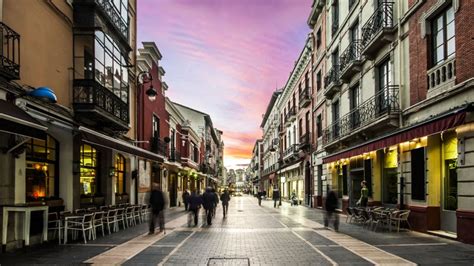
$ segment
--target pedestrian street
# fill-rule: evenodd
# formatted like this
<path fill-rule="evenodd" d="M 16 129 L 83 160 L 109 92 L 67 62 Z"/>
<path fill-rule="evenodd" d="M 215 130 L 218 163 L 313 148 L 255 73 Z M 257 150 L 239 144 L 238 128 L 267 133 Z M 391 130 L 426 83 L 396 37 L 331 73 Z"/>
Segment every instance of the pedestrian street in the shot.
<path fill-rule="evenodd" d="M 155 265 L 359 265 L 388 264 L 411 265 L 424 263 L 428 265 L 453 263 L 473 265 L 474 259 L 474 250 L 472 246 L 420 233 L 404 231 L 397 233 L 367 231 L 358 225 L 345 223 L 345 216 L 341 216 L 340 232 L 323 228 L 323 211 L 300 206 L 292 206 L 284 201 L 280 208 L 273 208 L 273 202 L 265 199 L 260 207 L 255 197 L 243 196 L 231 198 L 227 218 L 223 218 L 221 206 L 217 208 L 212 226 L 206 226 L 203 212 L 200 213 L 198 226 L 188 226 L 188 217 L 182 207 L 166 211 L 166 232 L 147 236 L 147 224 L 142 224 L 130 231 L 124 231 L 84 244 L 77 242 L 60 246 L 50 243 L 0 255 L 0 265 L 19 264 L 76 264 L 80 263 L 95 264 Z"/>

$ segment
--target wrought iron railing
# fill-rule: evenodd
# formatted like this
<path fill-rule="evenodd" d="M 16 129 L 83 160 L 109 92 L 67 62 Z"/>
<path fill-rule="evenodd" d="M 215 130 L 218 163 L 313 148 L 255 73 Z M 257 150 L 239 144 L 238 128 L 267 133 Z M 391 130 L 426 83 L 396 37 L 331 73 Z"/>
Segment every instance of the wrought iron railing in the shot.
<path fill-rule="evenodd" d="M 151 151 L 158 154 L 163 155 L 163 156 L 167 154 L 167 150 L 168 148 L 166 143 L 158 138 L 159 137 L 151 137 L 150 142 L 150 151 Z"/>
<path fill-rule="evenodd" d="M 361 48 L 362 48 L 360 40 L 355 40 L 354 42 L 353 40 L 340 56 L 340 71 L 342 72 L 353 62 L 361 60 Z"/>
<path fill-rule="evenodd" d="M 298 144 L 292 144 L 294 145 L 290 145 L 284 152 L 284 157 L 286 157 L 292 154 L 297 152 L 299 147 L 298 148 Z"/>
<path fill-rule="evenodd" d="M 383 1 L 378 7 L 362 28 L 362 47 L 366 47 L 373 39 L 378 33 L 384 29 L 390 29 L 394 27 L 393 20 L 393 2 L 387 2 Z"/>
<path fill-rule="evenodd" d="M 121 34 L 126 40 L 129 40 L 129 29 L 128 22 L 124 21 L 119 13 L 113 5 L 111 0 L 95 0 L 96 3 L 102 10 L 105 13 L 112 23 Z"/>
<path fill-rule="evenodd" d="M 20 35 L 8 26 L 2 22 L 0 22 L 0 29 L 2 32 L 0 37 L 2 48 L 0 52 L 0 73 L 4 76 L 9 80 L 16 79 L 20 79 Z"/>
<path fill-rule="evenodd" d="M 304 106 L 306 104 L 311 101 L 310 89 L 311 88 L 307 87 L 301 91 L 299 95 L 299 103 L 300 107 Z"/>
<path fill-rule="evenodd" d="M 285 116 L 285 122 L 289 122 L 293 119 L 292 118 L 296 116 L 296 110 L 295 106 L 292 106 L 288 111 Z"/>
<path fill-rule="evenodd" d="M 338 65 L 333 65 L 331 69 L 327 72 L 329 73 L 324 77 L 324 85 L 326 89 L 330 84 L 339 84 L 340 82 L 340 66 Z"/>
<path fill-rule="evenodd" d="M 169 157 L 170 161 L 175 162 L 179 162 L 180 164 L 181 160 L 181 153 L 177 151 L 174 147 L 171 147 Z"/>
<path fill-rule="evenodd" d="M 90 79 L 74 79 L 73 98 L 73 103 L 76 104 L 86 105 L 90 105 L 94 107 L 98 107 L 104 111 L 112 115 L 122 121 L 128 124 L 129 122 L 129 108 L 128 104 L 124 102 L 116 95 L 111 91 L 101 85 L 94 80 Z"/>
<path fill-rule="evenodd" d="M 400 112 L 399 101 L 399 90 L 398 85 L 390 85 L 379 92 L 348 113 L 332 123 L 327 128 L 323 130 L 323 144 L 325 145 L 350 134 L 358 128 L 366 126 L 376 121 L 380 118 L 392 114 L 397 114 Z"/>

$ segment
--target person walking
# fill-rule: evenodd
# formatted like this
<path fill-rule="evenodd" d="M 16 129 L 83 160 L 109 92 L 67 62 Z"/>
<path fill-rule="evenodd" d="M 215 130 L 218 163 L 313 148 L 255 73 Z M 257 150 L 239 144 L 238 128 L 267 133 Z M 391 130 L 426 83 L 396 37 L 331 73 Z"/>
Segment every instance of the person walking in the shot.
<path fill-rule="evenodd" d="M 230 197 L 229 193 L 227 189 L 226 188 L 222 194 L 221 193 L 220 199 L 222 203 L 223 211 L 223 217 L 226 218 L 227 210 L 228 212 L 228 207 L 230 199 Z"/>
<path fill-rule="evenodd" d="M 215 188 L 212 188 L 211 191 L 213 193 L 214 197 L 214 204 L 212 210 L 212 217 L 215 217 L 216 211 L 219 201 L 219 196 L 216 191 Z"/>
<path fill-rule="evenodd" d="M 366 206 L 367 208 L 368 201 L 368 197 L 369 191 L 367 187 L 366 181 L 365 180 L 361 182 L 361 191 L 360 206 L 365 208 Z"/>
<path fill-rule="evenodd" d="M 164 196 L 158 184 L 157 183 L 153 183 L 153 188 L 151 193 L 150 196 L 149 202 L 151 206 L 152 210 L 149 229 L 149 233 L 150 235 L 155 233 L 155 224 L 157 217 L 158 219 L 160 229 L 160 233 L 164 231 L 165 228 L 164 223 L 164 209 L 165 203 Z"/>
<path fill-rule="evenodd" d="M 327 229 L 331 220 L 334 220 L 334 228 L 337 233 L 338 229 L 339 223 L 339 218 L 338 214 L 335 213 L 337 206 L 337 197 L 336 192 L 329 188 L 329 185 L 327 188 L 327 195 L 326 199 L 325 206 L 326 211 L 324 219 L 324 225 Z"/>
<path fill-rule="evenodd" d="M 263 198 L 263 194 L 264 192 L 263 191 L 259 191 L 257 194 L 258 202 L 259 206 L 261 206 L 262 198 Z"/>
<path fill-rule="evenodd" d="M 274 208 L 277 208 L 277 202 L 279 201 L 280 197 L 281 197 L 280 192 L 277 186 L 275 185 L 273 190 L 273 194 Z M 278 205 L 279 207 L 279 202 Z"/>
<path fill-rule="evenodd" d="M 203 206 L 206 212 L 207 222 L 208 225 L 212 225 L 212 215 L 213 209 L 215 205 L 215 196 L 213 192 L 212 193 L 211 188 L 206 188 L 206 191 L 203 193 L 202 198 L 203 202 Z"/>
<path fill-rule="evenodd" d="M 291 196 L 291 206 L 296 205 L 294 206 L 298 205 L 296 194 L 295 190 L 293 190 Z"/>
<path fill-rule="evenodd" d="M 182 197 L 185 209 L 185 211 L 188 211 L 189 199 L 190 194 L 189 193 L 186 189 L 183 193 Z"/>
<path fill-rule="evenodd" d="M 192 218 L 194 218 L 194 225 L 197 226 L 198 222 L 199 209 L 200 209 L 203 202 L 202 198 L 197 194 L 195 190 L 194 189 L 191 193 L 191 194 L 188 199 L 189 206 L 189 208 L 188 227 L 189 225 L 190 227 Z"/>

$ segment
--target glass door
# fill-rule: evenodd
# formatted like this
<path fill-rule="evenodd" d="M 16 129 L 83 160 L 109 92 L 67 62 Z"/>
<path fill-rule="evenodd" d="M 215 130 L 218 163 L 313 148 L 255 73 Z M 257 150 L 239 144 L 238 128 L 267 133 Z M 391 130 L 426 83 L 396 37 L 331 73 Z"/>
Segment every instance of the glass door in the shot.
<path fill-rule="evenodd" d="M 458 189 L 457 166 L 457 138 L 455 132 L 450 132 L 443 135 L 443 143 L 444 171 L 442 171 L 442 182 L 441 193 L 442 197 L 441 216 L 441 229 L 446 231 L 453 232 L 457 232 L 457 223 L 456 212 L 458 205 Z"/>

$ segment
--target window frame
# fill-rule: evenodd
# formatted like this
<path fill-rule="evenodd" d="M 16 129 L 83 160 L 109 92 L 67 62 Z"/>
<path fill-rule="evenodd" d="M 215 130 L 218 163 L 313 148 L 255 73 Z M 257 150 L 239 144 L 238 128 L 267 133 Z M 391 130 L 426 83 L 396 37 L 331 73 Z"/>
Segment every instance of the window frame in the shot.
<path fill-rule="evenodd" d="M 430 28 L 431 32 L 430 39 L 430 46 L 431 54 L 430 58 L 431 62 L 430 61 L 431 68 L 441 64 L 448 59 L 456 55 L 456 36 L 455 21 L 456 23 L 454 7 L 452 5 L 448 5 L 448 6 L 444 8 L 437 14 L 431 19 L 431 23 Z M 448 43 L 453 40 L 454 49 L 452 53 L 448 55 Z M 453 23 L 453 35 L 448 39 L 448 26 Z M 440 45 L 437 40 L 437 34 L 442 30 L 442 42 Z M 452 20 L 447 21 L 447 15 L 449 11 L 452 11 Z M 442 48 L 442 57 L 440 60 L 438 57 L 438 48 Z M 438 20 L 442 18 L 442 25 L 439 31 L 438 29 Z"/>

